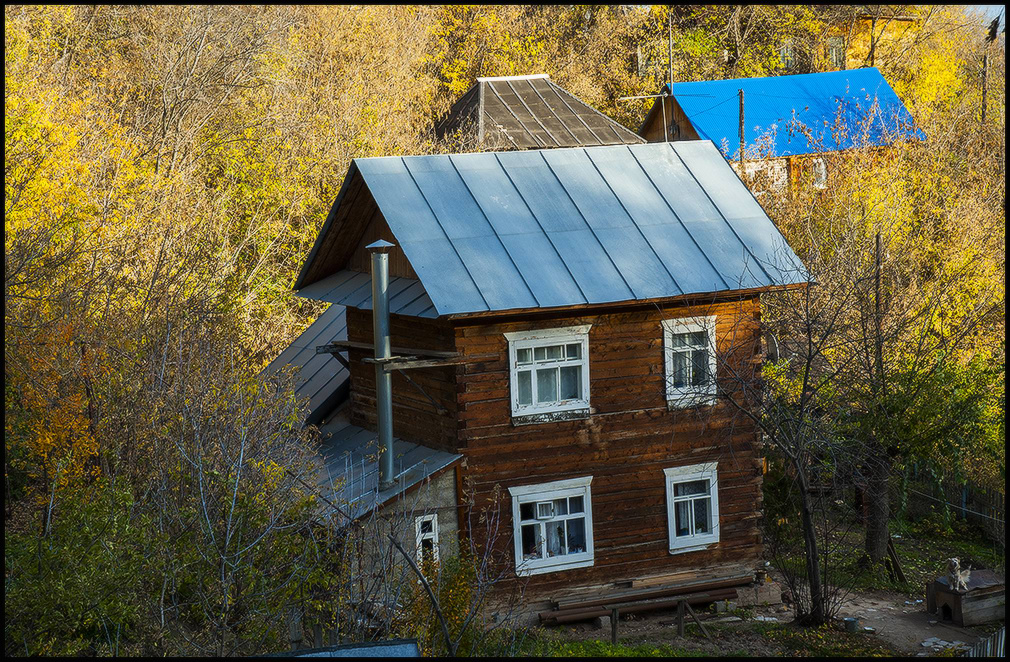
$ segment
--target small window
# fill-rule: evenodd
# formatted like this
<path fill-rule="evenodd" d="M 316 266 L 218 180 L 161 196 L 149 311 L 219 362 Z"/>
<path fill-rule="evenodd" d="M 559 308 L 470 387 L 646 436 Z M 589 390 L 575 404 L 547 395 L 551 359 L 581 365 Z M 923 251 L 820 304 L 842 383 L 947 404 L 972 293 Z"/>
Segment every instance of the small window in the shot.
<path fill-rule="evenodd" d="M 793 49 L 793 43 L 791 39 L 787 39 L 783 41 L 779 51 L 779 55 L 784 69 L 789 70 L 793 69 L 795 65 L 795 61 Z"/>
<path fill-rule="evenodd" d="M 572 327 L 505 334 L 509 343 L 512 416 L 532 415 L 558 412 L 588 412 L 589 404 L 588 326 Z"/>
<path fill-rule="evenodd" d="M 668 403 L 672 406 L 682 407 L 714 403 L 716 394 L 715 316 L 699 318 L 688 318 L 663 321 L 667 396 Z"/>
<path fill-rule="evenodd" d="M 437 514 L 420 516 L 415 519 L 416 547 L 416 560 L 422 564 L 426 562 L 438 562 L 438 525 Z"/>
<path fill-rule="evenodd" d="M 827 186 L 827 170 L 825 161 L 821 158 L 816 158 L 811 160 L 811 166 L 813 177 L 813 187 L 817 189 L 825 189 Z"/>
<path fill-rule="evenodd" d="M 830 65 L 836 69 L 844 69 L 846 64 L 845 59 L 845 49 L 844 38 L 840 36 L 835 36 L 827 38 L 827 52 Z"/>
<path fill-rule="evenodd" d="M 591 476 L 542 484 L 511 488 L 516 567 L 518 575 L 529 575 L 593 565 L 592 521 L 590 493 Z"/>
<path fill-rule="evenodd" d="M 717 471 L 717 462 L 665 469 L 668 512 L 669 546 L 670 553 L 682 553 L 706 548 L 719 541 L 719 525 Z"/>

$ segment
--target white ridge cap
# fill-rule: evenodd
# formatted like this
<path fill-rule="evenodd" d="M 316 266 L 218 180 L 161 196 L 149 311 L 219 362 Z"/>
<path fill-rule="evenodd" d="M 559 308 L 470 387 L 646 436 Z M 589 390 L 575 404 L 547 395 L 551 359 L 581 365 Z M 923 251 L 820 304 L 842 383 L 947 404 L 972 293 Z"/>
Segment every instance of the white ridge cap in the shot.
<path fill-rule="evenodd" d="M 545 79 L 549 79 L 549 74 L 543 73 L 539 74 L 524 75 L 510 76 L 488 77 L 478 77 L 476 82 L 486 82 L 497 81 L 516 80 Z"/>

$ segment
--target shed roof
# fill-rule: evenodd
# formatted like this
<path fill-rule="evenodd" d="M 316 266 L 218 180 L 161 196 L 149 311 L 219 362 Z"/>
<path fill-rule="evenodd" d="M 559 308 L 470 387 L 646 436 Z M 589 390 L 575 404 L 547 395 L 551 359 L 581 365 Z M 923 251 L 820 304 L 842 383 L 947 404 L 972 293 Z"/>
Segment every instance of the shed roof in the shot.
<path fill-rule="evenodd" d="M 347 181 L 359 173 L 365 184 L 355 189 L 355 195 L 370 195 L 418 277 L 438 316 L 641 300 L 806 283 L 804 268 L 771 220 L 710 141 L 685 142 L 504 152 L 358 159 L 352 162 Z M 317 281 L 346 268 L 346 264 L 313 264 L 329 251 L 317 251 L 331 232 L 354 238 L 335 222 L 324 227 L 296 285 L 304 294 L 313 283 L 303 281 L 310 272 Z M 342 223 L 366 224 L 368 219 L 345 216 Z M 343 195 L 334 206 L 354 203 Z"/>
<path fill-rule="evenodd" d="M 322 438 L 320 453 L 322 460 L 318 474 L 318 486 L 325 497 L 339 506 L 345 519 L 357 519 L 417 486 L 426 479 L 448 468 L 463 458 L 459 455 L 434 449 L 394 437 L 394 470 L 393 485 L 385 490 L 379 490 L 379 449 L 376 433 L 350 424 L 346 405 L 339 409 L 319 428 Z"/>
<path fill-rule="evenodd" d="M 295 396 L 309 399 L 309 412 L 306 422 L 312 424 L 319 422 L 347 397 L 349 375 L 347 369 L 329 354 L 316 354 L 316 346 L 347 339 L 347 327 L 344 305 L 331 305 L 320 317 L 301 334 L 276 358 L 264 369 L 267 374 L 275 373 L 286 366 L 291 366 L 298 371 L 295 384 Z"/>
<path fill-rule="evenodd" d="M 738 90 L 744 90 L 744 109 L 747 155 L 753 150 L 763 156 L 785 156 L 837 151 L 858 147 L 887 145 L 897 140 L 912 138 L 924 139 L 925 135 L 916 125 L 912 116 L 877 68 L 871 68 L 782 76 L 674 83 L 673 97 L 702 139 L 712 140 L 727 158 L 739 159 L 740 132 Z M 658 100 L 649 114 L 657 112 Z"/>
<path fill-rule="evenodd" d="M 435 132 L 440 138 L 459 130 L 476 130 L 481 139 L 491 139 L 513 149 L 525 149 L 643 143 L 642 138 L 552 82 L 547 74 L 478 78 L 476 82 L 435 125 Z"/>

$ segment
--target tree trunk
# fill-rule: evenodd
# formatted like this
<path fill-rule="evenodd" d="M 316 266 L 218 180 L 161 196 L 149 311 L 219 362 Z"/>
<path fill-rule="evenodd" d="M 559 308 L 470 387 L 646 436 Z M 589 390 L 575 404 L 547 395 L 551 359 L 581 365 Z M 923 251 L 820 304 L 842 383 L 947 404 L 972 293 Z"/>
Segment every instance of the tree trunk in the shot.
<path fill-rule="evenodd" d="M 865 552 L 871 564 L 877 564 L 883 561 L 886 556 L 889 537 L 889 530 L 888 525 L 890 512 L 889 495 L 889 479 L 891 467 L 891 461 L 884 449 L 880 449 L 877 457 L 872 459 L 869 464 L 870 468 L 865 495 L 868 505 L 866 521 Z"/>
<path fill-rule="evenodd" d="M 804 539 L 806 568 L 811 604 L 811 610 L 805 625 L 822 625 L 826 619 L 826 612 L 820 574 L 820 563 L 817 536 L 808 489 L 809 485 L 805 472 L 805 468 L 797 467 L 799 471 L 802 518 L 802 527 Z"/>

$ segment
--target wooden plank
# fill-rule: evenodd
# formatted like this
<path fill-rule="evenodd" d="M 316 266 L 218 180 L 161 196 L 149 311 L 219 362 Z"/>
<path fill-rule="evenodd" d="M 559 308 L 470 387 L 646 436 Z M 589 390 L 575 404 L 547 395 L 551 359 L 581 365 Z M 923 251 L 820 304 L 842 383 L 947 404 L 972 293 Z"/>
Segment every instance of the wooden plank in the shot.
<path fill-rule="evenodd" d="M 336 341 L 323 345 L 317 346 L 316 350 L 316 354 L 331 353 L 353 349 L 361 350 L 374 353 L 374 344 L 369 342 L 345 340 L 341 341 Z M 392 354 L 415 356 L 424 356 L 438 358 L 459 358 L 461 355 L 457 352 L 413 348 L 395 347 L 391 347 Z"/>

